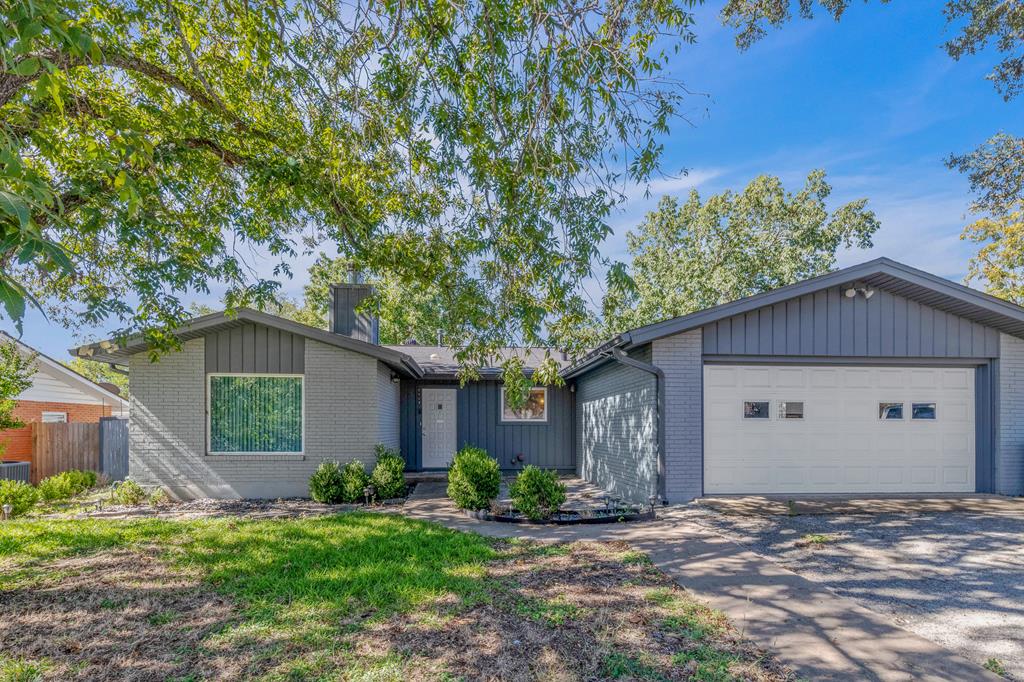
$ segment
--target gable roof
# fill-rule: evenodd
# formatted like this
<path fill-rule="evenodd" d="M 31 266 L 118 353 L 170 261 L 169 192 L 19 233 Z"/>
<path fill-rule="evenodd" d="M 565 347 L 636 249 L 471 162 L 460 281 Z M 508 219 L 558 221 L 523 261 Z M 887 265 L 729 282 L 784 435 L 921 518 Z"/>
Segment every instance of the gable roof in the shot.
<path fill-rule="evenodd" d="M 97 403 L 115 405 L 123 411 L 128 409 L 129 403 L 122 397 L 61 363 L 4 332 L 0 330 L 0 340 L 13 342 L 23 356 L 36 354 L 36 363 L 49 375 L 75 389 L 95 398 Z"/>
<path fill-rule="evenodd" d="M 612 348 L 631 348 L 649 343 L 658 339 L 699 328 L 719 320 L 832 287 L 847 285 L 857 282 L 898 295 L 1024 339 L 1024 308 L 1005 300 L 887 258 L 883 257 L 769 291 L 715 306 L 686 315 L 639 327 L 623 333 L 596 348 L 564 371 L 563 376 L 575 376 L 607 356 Z"/>
<path fill-rule="evenodd" d="M 423 371 L 412 357 L 394 349 L 362 341 L 249 308 L 238 308 L 231 317 L 225 312 L 214 313 L 193 319 L 176 329 L 174 333 L 179 340 L 186 341 L 249 323 L 255 323 L 295 334 L 340 348 L 376 358 L 393 369 L 407 376 L 418 377 L 423 376 Z M 131 355 L 148 350 L 148 345 L 141 335 L 133 335 L 122 345 L 118 345 L 115 338 L 69 349 L 72 355 L 123 366 Z"/>
<path fill-rule="evenodd" d="M 413 344 L 385 347 L 408 354 L 417 362 L 427 376 L 441 378 L 456 378 L 461 365 L 456 356 L 458 349 L 444 346 L 429 346 Z M 495 357 L 490 358 L 488 363 L 479 369 L 482 378 L 495 378 L 500 377 L 502 370 L 500 363 L 503 359 L 514 356 L 523 360 L 525 373 L 530 376 L 538 367 L 549 353 L 561 369 L 568 365 L 568 360 L 559 350 L 540 347 L 508 347 L 499 349 Z"/>

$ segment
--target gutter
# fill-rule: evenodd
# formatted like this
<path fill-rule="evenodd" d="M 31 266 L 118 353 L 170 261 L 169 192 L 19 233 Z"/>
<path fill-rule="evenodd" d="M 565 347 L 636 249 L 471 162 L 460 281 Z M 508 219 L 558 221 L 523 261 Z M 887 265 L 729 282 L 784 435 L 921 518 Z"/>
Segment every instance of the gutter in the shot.
<path fill-rule="evenodd" d="M 610 349 L 606 356 L 623 365 L 653 374 L 655 378 L 657 398 L 657 408 L 658 456 L 656 489 L 655 493 L 663 503 L 667 503 L 666 497 L 665 420 L 665 376 L 663 371 L 657 366 L 629 357 L 621 348 L 615 347 Z"/>

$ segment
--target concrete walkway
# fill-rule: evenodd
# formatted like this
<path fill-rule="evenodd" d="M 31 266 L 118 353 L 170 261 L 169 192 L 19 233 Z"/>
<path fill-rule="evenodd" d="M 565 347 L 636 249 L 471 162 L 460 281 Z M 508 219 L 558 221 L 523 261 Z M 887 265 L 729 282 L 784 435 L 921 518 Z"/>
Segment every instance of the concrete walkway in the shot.
<path fill-rule="evenodd" d="M 520 537 L 551 541 L 598 540 L 623 540 L 649 555 L 657 566 L 710 606 L 723 612 L 746 637 L 772 652 L 804 680 L 999 680 L 985 669 L 925 639 L 897 627 L 891 621 L 705 529 L 687 519 L 685 507 L 664 508 L 658 521 L 647 523 L 577 526 L 530 526 L 484 522 L 466 517 L 446 500 L 443 483 L 420 484 L 402 511 L 412 517 L 435 522 L 449 527 L 495 537 Z"/>

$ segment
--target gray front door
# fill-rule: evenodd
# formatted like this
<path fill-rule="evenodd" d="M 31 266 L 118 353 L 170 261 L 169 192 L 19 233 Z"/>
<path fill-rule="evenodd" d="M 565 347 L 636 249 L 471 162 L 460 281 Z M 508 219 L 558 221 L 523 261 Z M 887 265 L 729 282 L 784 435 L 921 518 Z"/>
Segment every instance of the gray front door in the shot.
<path fill-rule="evenodd" d="M 448 468 L 456 450 L 456 388 L 423 388 L 422 393 L 422 468 Z"/>

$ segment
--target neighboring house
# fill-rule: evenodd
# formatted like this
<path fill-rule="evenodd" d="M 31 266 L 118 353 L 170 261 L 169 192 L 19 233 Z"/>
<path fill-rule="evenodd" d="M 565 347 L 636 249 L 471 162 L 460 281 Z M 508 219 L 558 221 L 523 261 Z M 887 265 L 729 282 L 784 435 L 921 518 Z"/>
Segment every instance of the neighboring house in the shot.
<path fill-rule="evenodd" d="M 32 376 L 32 386 L 16 397 L 17 404 L 13 415 L 27 425 L 23 427 L 0 432 L 0 442 L 7 444 L 2 454 L 3 460 L 22 461 L 32 461 L 33 448 L 31 424 L 35 422 L 68 422 L 91 423 L 98 422 L 102 417 L 115 416 L 128 416 L 128 402 L 118 395 L 114 386 L 97 384 L 53 359 L 18 341 L 4 332 L 0 332 L 0 343 L 14 342 L 24 358 L 36 353 L 36 373 Z"/>
<path fill-rule="evenodd" d="M 483 446 L 510 472 L 528 463 L 577 473 L 624 498 L 643 501 L 654 495 L 675 503 L 708 494 L 916 493 L 1024 493 L 1024 308 L 887 259 L 879 259 L 769 292 L 623 333 L 561 370 L 567 386 L 536 389 L 525 409 L 513 412 L 504 405 L 497 368 L 485 368 L 482 380 L 460 388 L 450 348 L 377 345 L 375 320 L 354 311 L 371 290 L 363 284 L 334 286 L 329 332 L 250 310 L 200 317 L 178 331 L 183 348 L 151 364 L 140 339 L 122 348 L 91 345 L 75 352 L 131 368 L 131 476 L 145 484 L 164 486 L 178 496 L 305 496 L 308 477 L 322 459 L 369 460 L 376 442 L 400 447 L 411 470 L 445 468 L 456 448 L 468 443 Z M 546 351 L 512 349 L 534 367 Z"/>

